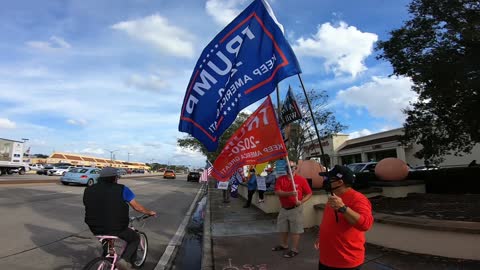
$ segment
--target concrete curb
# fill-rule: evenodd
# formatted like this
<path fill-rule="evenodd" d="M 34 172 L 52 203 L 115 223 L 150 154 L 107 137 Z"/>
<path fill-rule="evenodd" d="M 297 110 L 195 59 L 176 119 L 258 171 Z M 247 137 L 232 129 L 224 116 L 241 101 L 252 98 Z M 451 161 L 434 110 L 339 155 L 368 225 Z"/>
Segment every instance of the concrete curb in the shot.
<path fill-rule="evenodd" d="M 213 259 L 213 255 L 211 229 L 211 211 L 210 206 L 211 202 L 210 197 L 210 189 L 208 183 L 204 183 L 207 189 L 207 195 L 206 210 L 204 220 L 203 237 L 202 260 L 201 270 L 213 270 L 214 268 Z"/>
<path fill-rule="evenodd" d="M 189 209 L 182 222 L 178 228 L 177 231 L 170 241 L 164 252 L 162 256 L 158 262 L 154 270 L 168 270 L 172 269 L 173 263 L 179 248 L 182 245 L 186 227 L 190 221 L 191 217 L 200 198 L 206 187 L 201 187 L 198 191 Z"/>

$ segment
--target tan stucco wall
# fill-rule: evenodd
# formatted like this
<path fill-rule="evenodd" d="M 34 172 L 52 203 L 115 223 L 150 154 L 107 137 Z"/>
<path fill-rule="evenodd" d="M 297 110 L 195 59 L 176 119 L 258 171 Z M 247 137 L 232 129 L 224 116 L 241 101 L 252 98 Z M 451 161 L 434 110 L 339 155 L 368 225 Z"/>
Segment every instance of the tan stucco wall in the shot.
<path fill-rule="evenodd" d="M 446 159 L 438 165 L 441 167 L 449 167 L 462 166 L 466 166 L 473 160 L 477 160 L 477 163 L 480 163 L 480 144 L 477 144 L 472 150 L 471 154 L 465 154 L 462 156 L 448 155 L 444 157 Z M 415 152 L 421 150 L 421 145 L 415 144 L 405 150 L 406 154 L 406 158 L 409 164 L 414 167 L 424 165 L 424 161 L 414 157 Z"/>

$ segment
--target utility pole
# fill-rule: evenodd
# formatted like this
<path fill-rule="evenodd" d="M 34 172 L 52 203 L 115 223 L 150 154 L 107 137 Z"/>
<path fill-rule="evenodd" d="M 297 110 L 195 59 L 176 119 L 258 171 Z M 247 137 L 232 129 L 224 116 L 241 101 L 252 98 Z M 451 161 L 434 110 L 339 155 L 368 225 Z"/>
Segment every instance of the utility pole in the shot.
<path fill-rule="evenodd" d="M 26 138 L 22 138 L 23 144 L 23 148 L 22 161 L 24 161 L 25 155 L 26 153 L 27 155 L 28 162 L 30 162 L 30 155 L 29 151 L 30 150 L 26 149 L 26 142 L 30 139 Z M 25 152 L 27 152 L 28 150 L 28 153 Z"/>
<path fill-rule="evenodd" d="M 104 149 L 109 152 L 110 152 L 110 158 L 112 162 L 114 159 L 114 154 L 113 153 L 118 151 L 120 150 L 112 150 Z"/>

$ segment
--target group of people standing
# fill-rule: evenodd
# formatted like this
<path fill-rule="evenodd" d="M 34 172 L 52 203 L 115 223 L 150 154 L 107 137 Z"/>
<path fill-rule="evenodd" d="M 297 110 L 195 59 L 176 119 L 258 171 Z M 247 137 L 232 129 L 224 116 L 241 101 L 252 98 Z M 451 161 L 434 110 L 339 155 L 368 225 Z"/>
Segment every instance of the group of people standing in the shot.
<path fill-rule="evenodd" d="M 374 223 L 370 201 L 361 193 L 352 188 L 355 178 L 353 172 L 345 166 L 336 165 L 332 170 L 321 174 L 324 178 L 324 187 L 330 194 L 326 203 L 317 241 L 314 246 L 319 252 L 319 270 L 347 269 L 359 269 L 364 262 L 365 256 L 365 233 Z M 265 185 L 260 184 L 254 168 L 250 169 L 247 179 L 248 195 L 247 201 L 244 207 L 250 207 L 255 191 L 259 192 L 259 203 L 264 201 L 264 192 L 271 189 L 278 196 L 281 206 L 277 219 L 277 229 L 279 233 L 279 244 L 271 249 L 275 252 L 282 251 L 285 258 L 293 258 L 299 254 L 299 242 L 304 231 L 303 216 L 303 205 L 312 197 L 312 190 L 305 178 L 295 173 L 297 165 L 292 164 L 286 166 L 287 174 L 276 178 L 273 169 L 267 169 L 268 174 L 265 178 Z"/>
<path fill-rule="evenodd" d="M 267 175 L 265 178 L 260 176 L 257 177 L 256 173 L 256 169 L 252 167 L 249 171 L 249 176 L 248 174 L 247 181 L 248 195 L 246 205 L 245 203 L 244 208 L 250 207 L 255 193 L 257 190 L 259 197 L 258 203 L 264 203 L 264 193 L 267 191 L 273 191 L 275 186 L 275 182 L 276 178 L 274 173 L 273 175 L 273 168 L 266 168 Z"/>

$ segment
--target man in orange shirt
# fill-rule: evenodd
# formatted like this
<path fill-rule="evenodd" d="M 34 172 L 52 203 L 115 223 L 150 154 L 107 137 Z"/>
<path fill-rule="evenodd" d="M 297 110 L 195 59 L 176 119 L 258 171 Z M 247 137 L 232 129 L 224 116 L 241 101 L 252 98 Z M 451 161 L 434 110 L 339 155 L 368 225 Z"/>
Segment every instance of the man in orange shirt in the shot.
<path fill-rule="evenodd" d="M 336 269 L 359 269 L 364 262 L 365 254 L 365 231 L 369 230 L 373 224 L 373 219 L 371 205 L 370 201 L 362 194 L 351 188 L 355 178 L 353 172 L 345 166 L 336 165 L 333 169 L 326 173 L 320 173 L 327 178 L 324 182 L 325 189 L 329 192 L 333 192 L 333 196 L 329 196 L 324 212 L 322 221 L 320 226 L 319 237 L 315 245 L 320 254 L 319 270 Z M 338 223 L 335 216 L 337 212 L 338 218 Z"/>
<path fill-rule="evenodd" d="M 301 234 L 304 232 L 303 217 L 303 209 L 302 204 L 309 200 L 312 195 L 312 191 L 305 178 L 295 174 L 296 165 L 294 163 L 291 167 L 293 178 L 295 183 L 296 191 L 294 190 L 290 174 L 290 169 L 288 165 L 286 169 L 287 175 L 278 178 L 275 184 L 275 193 L 279 198 L 282 207 L 280 210 L 277 220 L 277 226 L 280 233 L 281 239 L 280 245 L 273 247 L 271 251 L 287 251 L 284 255 L 285 258 L 292 258 L 299 254 L 298 246 Z M 292 241 L 292 247 L 289 249 L 288 241 L 290 234 Z"/>

